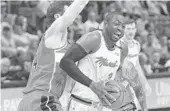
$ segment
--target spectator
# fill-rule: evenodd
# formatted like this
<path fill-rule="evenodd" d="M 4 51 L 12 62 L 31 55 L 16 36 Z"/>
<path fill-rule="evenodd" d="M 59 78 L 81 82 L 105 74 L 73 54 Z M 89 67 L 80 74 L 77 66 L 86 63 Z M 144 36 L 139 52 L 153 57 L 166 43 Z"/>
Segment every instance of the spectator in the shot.
<path fill-rule="evenodd" d="M 160 59 L 160 63 L 161 65 L 165 65 L 166 61 L 170 58 L 170 54 L 168 52 L 168 45 L 167 47 L 168 43 L 167 41 L 168 41 L 166 36 L 162 36 L 162 38 L 161 36 L 159 40 L 161 48 L 160 51 L 161 58 Z"/>
<path fill-rule="evenodd" d="M 152 63 L 151 64 L 153 72 L 159 73 L 157 72 L 161 71 L 159 70 L 163 68 L 163 67 L 164 66 L 159 63 L 160 61 L 160 54 L 156 52 L 157 53 L 153 53 L 152 58 Z"/>
<path fill-rule="evenodd" d="M 128 15 L 130 15 L 127 10 L 128 9 L 123 8 L 121 11 L 126 21 L 127 20 L 131 17 Z"/>
<path fill-rule="evenodd" d="M 146 10 L 142 10 L 144 11 L 141 11 L 141 18 L 138 18 L 136 22 L 137 22 L 137 31 L 138 35 L 140 32 L 144 32 L 145 30 L 145 26 L 148 22 L 147 17 L 148 19 L 148 14 Z"/>
<path fill-rule="evenodd" d="M 167 8 L 166 3 L 165 1 L 159 1 L 157 2 L 157 6 L 159 9 L 161 14 L 164 15 L 169 15 L 169 13 Z"/>
<path fill-rule="evenodd" d="M 139 56 L 139 61 L 141 66 L 143 70 L 145 75 L 149 75 L 153 73 L 152 68 L 151 70 L 151 66 L 148 61 L 149 61 L 147 56 L 143 53 L 141 52 Z"/>
<path fill-rule="evenodd" d="M 166 62 L 165 67 L 169 67 L 170 69 L 170 59 Z"/>
<path fill-rule="evenodd" d="M 167 43 L 168 53 L 169 55 L 170 53 L 170 38 Z M 170 67 L 170 56 L 166 62 L 165 67 Z"/>
<path fill-rule="evenodd" d="M 14 23 L 14 20 L 16 16 L 15 14 L 11 14 L 7 13 L 7 3 L 5 2 L 1 2 L 1 23 L 4 22 L 6 22 L 10 24 L 11 25 L 15 24 Z"/>
<path fill-rule="evenodd" d="M 142 40 L 142 44 L 146 43 L 147 41 L 147 36 L 152 33 L 155 34 L 154 29 L 154 24 L 152 23 L 150 23 L 146 21 L 144 21 L 140 19 L 138 19 L 137 22 L 137 34 L 139 34 L 140 35 Z M 143 26 L 145 27 L 142 27 Z"/>
<path fill-rule="evenodd" d="M 142 46 L 144 44 L 148 41 L 147 40 L 148 32 L 146 30 L 139 32 L 139 31 L 135 34 L 140 37 L 140 41 L 142 42 L 140 42 Z"/>
<path fill-rule="evenodd" d="M 99 28 L 99 24 L 96 20 L 96 18 L 97 14 L 93 11 L 90 11 L 88 14 L 88 20 L 84 23 L 85 27 L 85 31 L 86 33 L 94 30 L 98 28 Z"/>
<path fill-rule="evenodd" d="M 11 63 L 9 59 L 7 58 L 2 58 L 1 61 L 1 78 L 2 76 L 1 81 L 3 79 L 4 81 L 6 77 L 8 72 L 9 72 L 9 70 Z"/>
<path fill-rule="evenodd" d="M 144 43 L 141 36 L 137 34 L 136 33 L 135 40 L 137 40 L 140 44 L 142 47 Z"/>
<path fill-rule="evenodd" d="M 158 43 L 156 38 L 154 34 L 149 34 L 147 38 L 148 38 L 148 40 L 142 47 L 142 48 L 144 52 L 148 57 L 151 63 L 152 59 L 151 60 L 152 56 L 152 55 L 155 51 L 156 52 L 160 50 L 160 45 Z"/>
<path fill-rule="evenodd" d="M 17 52 L 15 42 L 12 35 L 11 30 L 11 28 L 9 24 L 7 23 L 8 24 L 4 24 L 2 27 L 2 31 L 1 44 L 2 48 L 1 46 L 2 56 L 2 57 L 6 57 L 10 58 L 16 55 Z"/>
<path fill-rule="evenodd" d="M 167 1 L 166 5 L 167 7 L 167 9 L 170 15 L 170 1 Z"/>
<path fill-rule="evenodd" d="M 170 39 L 168 39 L 167 43 L 168 53 L 170 53 Z"/>
<path fill-rule="evenodd" d="M 109 10 L 107 11 L 111 12 L 116 11 L 117 6 L 116 6 L 114 1 L 110 3 L 109 6 Z"/>
<path fill-rule="evenodd" d="M 19 87 L 27 85 L 26 84 L 26 80 L 23 81 L 24 77 L 22 76 L 18 76 L 17 72 L 18 73 L 20 72 L 12 70 L 11 70 L 12 68 L 10 60 L 7 58 L 2 58 L 1 63 L 1 88 L 17 87 L 19 86 Z"/>
<path fill-rule="evenodd" d="M 145 30 L 149 33 L 155 33 L 154 29 L 155 31 L 154 24 L 150 22 L 151 23 L 147 23 L 145 26 Z"/>
<path fill-rule="evenodd" d="M 156 5 L 156 1 L 147 1 L 148 9 L 149 15 L 160 15 L 160 11 L 158 7 Z"/>
<path fill-rule="evenodd" d="M 15 67 L 11 66 L 11 62 L 10 59 L 6 58 L 2 58 L 1 63 L 1 75 L 2 79 L 1 77 L 1 83 L 6 83 L 7 82 L 8 83 L 12 80 L 20 80 L 16 74 L 17 71 L 18 73 L 18 70 L 13 70 L 14 68 Z"/>
<path fill-rule="evenodd" d="M 25 35 L 25 32 L 23 27 L 24 25 L 24 18 L 21 16 L 17 16 L 15 20 L 15 23 L 13 27 L 14 33 L 15 36 L 14 36 L 16 43 L 17 46 L 26 47 L 28 46 L 30 42 L 28 36 Z"/>
<path fill-rule="evenodd" d="M 170 67 L 170 57 L 169 57 L 165 64 L 165 67 Z M 170 53 L 170 38 L 167 43 L 168 53 L 169 55 Z"/>
<path fill-rule="evenodd" d="M 79 15 L 75 20 L 73 23 L 74 24 L 70 27 L 73 34 L 74 35 L 70 37 L 70 40 L 73 40 L 74 42 L 78 40 L 84 33 L 85 35 L 85 28 L 83 24 L 81 15 Z"/>
<path fill-rule="evenodd" d="M 88 12 L 93 11 L 97 14 L 98 14 L 98 5 L 96 1 L 92 1 L 88 3 Z"/>
<path fill-rule="evenodd" d="M 26 32 L 27 22 L 26 18 L 25 18 L 22 16 L 17 16 L 15 20 L 15 23 L 13 27 L 14 29 L 14 35 L 16 36 L 14 36 L 16 43 L 17 46 L 24 47 L 25 48 L 29 46 L 31 40 L 38 40 L 38 36 L 33 35 Z"/>

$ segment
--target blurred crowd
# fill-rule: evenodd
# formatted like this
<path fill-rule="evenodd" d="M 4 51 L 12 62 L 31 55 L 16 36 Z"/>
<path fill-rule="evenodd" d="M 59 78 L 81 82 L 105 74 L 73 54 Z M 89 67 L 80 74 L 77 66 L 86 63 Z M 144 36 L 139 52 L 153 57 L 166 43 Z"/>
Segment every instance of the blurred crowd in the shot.
<path fill-rule="evenodd" d="M 75 20 L 72 25 L 68 29 L 68 41 L 70 45 L 75 42 L 84 34 L 91 31 L 98 29 L 102 29 L 102 24 L 104 15 L 109 11 L 120 11 L 126 19 L 131 18 L 136 19 L 137 25 L 137 31 L 135 39 L 140 42 L 141 46 L 141 52 L 139 56 L 140 63 L 146 75 L 154 75 L 155 73 L 168 72 L 170 68 L 170 5 L 170 1 L 114 1 L 106 1 L 108 2 L 100 1 L 93 1 L 88 3 L 88 4 L 79 16 Z M 42 35 L 47 28 L 48 27 L 48 23 L 45 16 L 46 10 L 50 2 L 44 1 L 16 1 L 14 2 L 1 2 L 1 24 L 0 28 L 1 34 L 1 87 L 11 87 L 24 86 L 26 83 L 29 76 L 32 61 L 36 52 L 38 45 Z"/>

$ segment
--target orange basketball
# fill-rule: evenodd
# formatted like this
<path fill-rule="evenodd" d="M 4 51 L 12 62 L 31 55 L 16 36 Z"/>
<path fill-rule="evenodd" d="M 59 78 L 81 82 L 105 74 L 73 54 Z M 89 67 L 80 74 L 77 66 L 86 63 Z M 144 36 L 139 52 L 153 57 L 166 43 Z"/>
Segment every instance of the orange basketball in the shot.
<path fill-rule="evenodd" d="M 102 101 L 103 106 L 111 109 L 118 109 L 122 106 L 131 102 L 133 102 L 133 97 L 128 84 L 126 81 L 126 83 L 124 82 L 120 82 L 113 80 L 106 82 L 105 85 L 111 88 L 113 88 L 117 90 L 118 91 L 117 93 L 108 91 L 108 93 L 115 97 L 116 99 L 116 101 L 109 101 L 113 104 L 110 106 L 109 106 L 104 102 Z"/>

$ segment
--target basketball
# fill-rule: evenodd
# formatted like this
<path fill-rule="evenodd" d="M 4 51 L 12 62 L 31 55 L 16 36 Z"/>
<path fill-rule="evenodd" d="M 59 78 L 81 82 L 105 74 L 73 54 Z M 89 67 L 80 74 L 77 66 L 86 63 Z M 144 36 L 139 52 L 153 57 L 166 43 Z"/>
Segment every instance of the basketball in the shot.
<path fill-rule="evenodd" d="M 130 90 L 130 89 L 127 82 L 123 82 L 112 80 L 105 83 L 105 84 L 107 87 L 116 89 L 118 92 L 114 93 L 116 92 L 112 92 L 108 91 L 108 93 L 112 95 L 116 100 L 117 101 L 109 101 L 111 102 L 111 106 L 109 106 L 104 102 L 102 101 L 103 106 L 108 108 L 111 109 L 118 109 L 127 104 L 133 102 L 133 98 L 131 93 Z"/>

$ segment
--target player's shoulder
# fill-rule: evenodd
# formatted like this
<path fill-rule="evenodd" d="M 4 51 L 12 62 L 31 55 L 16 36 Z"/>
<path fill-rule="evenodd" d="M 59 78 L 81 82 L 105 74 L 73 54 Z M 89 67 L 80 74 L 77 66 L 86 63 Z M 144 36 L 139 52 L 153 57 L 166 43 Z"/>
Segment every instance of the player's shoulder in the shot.
<path fill-rule="evenodd" d="M 78 41 L 79 42 L 85 42 L 89 44 L 94 43 L 100 43 L 101 39 L 101 36 L 99 31 L 94 31 L 90 32 L 82 36 Z"/>
<path fill-rule="evenodd" d="M 101 33 L 100 35 L 101 32 L 97 30 L 95 31 L 93 31 L 86 34 L 81 37 L 77 42 L 77 43 L 85 49 L 88 51 L 86 52 L 94 52 L 98 50 L 100 46 L 101 42 Z"/>
<path fill-rule="evenodd" d="M 96 30 L 91 32 L 90 32 L 85 35 L 86 36 L 88 36 L 86 37 L 92 41 L 100 41 L 101 40 L 101 36 L 100 31 Z"/>

